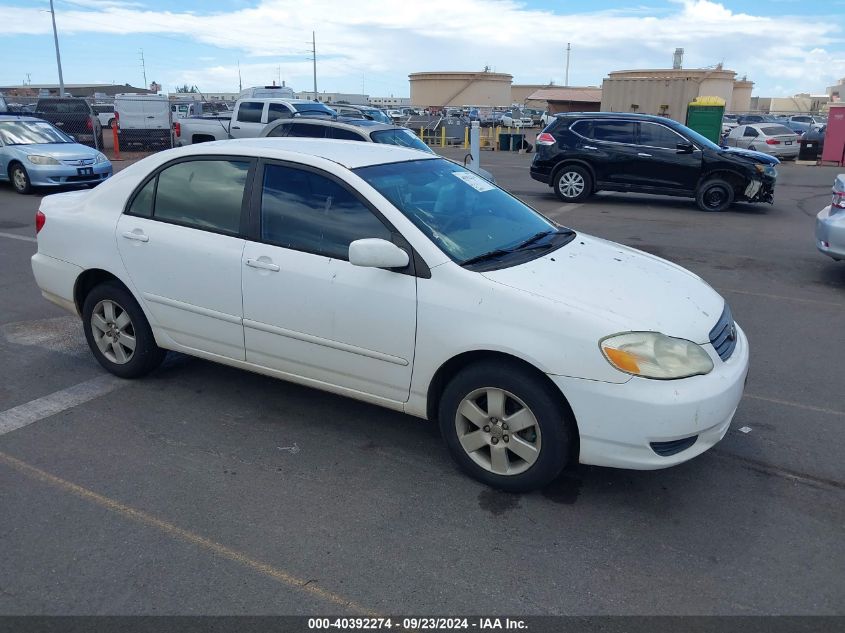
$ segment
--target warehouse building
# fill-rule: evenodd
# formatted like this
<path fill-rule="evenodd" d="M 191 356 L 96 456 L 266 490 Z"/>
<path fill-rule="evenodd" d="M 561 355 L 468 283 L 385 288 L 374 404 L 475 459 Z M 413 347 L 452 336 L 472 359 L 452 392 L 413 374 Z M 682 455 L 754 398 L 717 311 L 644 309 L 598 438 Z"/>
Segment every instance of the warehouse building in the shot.
<path fill-rule="evenodd" d="M 592 112 L 600 110 L 602 99 L 602 89 L 597 87 L 553 87 L 538 90 L 528 96 L 527 103 L 532 104 L 538 104 L 540 108 L 547 109 L 551 115 L 563 112 Z"/>
<path fill-rule="evenodd" d="M 418 72 L 409 75 L 410 87 L 410 101 L 414 106 L 427 108 L 458 107 L 465 105 L 494 106 L 503 106 L 512 104 L 511 86 L 513 77 L 509 74 L 492 72 L 487 70 L 476 72 Z"/>

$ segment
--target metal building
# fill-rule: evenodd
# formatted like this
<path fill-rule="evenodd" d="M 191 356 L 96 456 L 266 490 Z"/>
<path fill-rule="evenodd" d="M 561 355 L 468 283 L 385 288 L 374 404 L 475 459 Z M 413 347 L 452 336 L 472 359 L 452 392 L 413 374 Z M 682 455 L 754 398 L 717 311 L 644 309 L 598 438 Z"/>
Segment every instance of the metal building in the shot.
<path fill-rule="evenodd" d="M 477 72 L 418 72 L 409 75 L 410 87 L 410 101 L 414 106 L 439 108 L 449 106 L 477 105 L 486 106 L 507 106 L 511 104 L 511 93 L 512 75 L 487 71 Z"/>

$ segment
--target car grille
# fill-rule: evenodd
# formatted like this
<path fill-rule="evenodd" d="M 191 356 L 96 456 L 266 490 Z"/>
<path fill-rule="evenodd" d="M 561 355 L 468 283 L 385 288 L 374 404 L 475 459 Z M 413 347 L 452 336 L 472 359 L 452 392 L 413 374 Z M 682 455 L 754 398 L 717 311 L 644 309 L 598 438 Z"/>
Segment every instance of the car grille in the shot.
<path fill-rule="evenodd" d="M 723 361 L 727 361 L 732 355 L 736 346 L 737 337 L 736 328 L 729 305 L 725 304 L 725 307 L 720 318 L 709 334 L 710 341 L 717 353 Z"/>
<path fill-rule="evenodd" d="M 651 442 L 650 446 L 654 452 L 661 456 L 671 456 L 681 452 L 692 446 L 696 442 L 698 435 L 693 436 L 676 440 L 661 442 Z"/>
<path fill-rule="evenodd" d="M 62 163 L 69 166 L 78 166 L 76 167 L 85 166 L 89 166 L 94 164 L 94 159 L 88 158 L 90 159 L 75 159 L 63 160 Z"/>

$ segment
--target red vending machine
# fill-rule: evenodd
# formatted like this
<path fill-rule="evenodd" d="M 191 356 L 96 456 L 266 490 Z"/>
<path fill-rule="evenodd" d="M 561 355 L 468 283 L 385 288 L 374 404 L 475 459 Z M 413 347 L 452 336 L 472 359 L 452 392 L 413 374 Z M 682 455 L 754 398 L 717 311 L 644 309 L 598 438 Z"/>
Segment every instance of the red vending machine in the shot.
<path fill-rule="evenodd" d="M 828 123 L 825 134 L 823 153 L 821 158 L 823 162 L 834 162 L 841 166 L 845 166 L 845 103 L 831 103 L 828 116 Z"/>

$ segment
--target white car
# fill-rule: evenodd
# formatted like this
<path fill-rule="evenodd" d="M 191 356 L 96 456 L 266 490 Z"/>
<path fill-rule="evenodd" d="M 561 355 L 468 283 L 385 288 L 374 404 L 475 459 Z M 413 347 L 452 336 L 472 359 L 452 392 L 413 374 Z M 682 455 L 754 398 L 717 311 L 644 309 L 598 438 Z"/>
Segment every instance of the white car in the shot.
<path fill-rule="evenodd" d="M 799 136 L 789 128 L 777 123 L 751 123 L 739 125 L 730 130 L 725 140 L 726 146 L 747 149 L 768 154 L 784 160 L 796 159 L 800 150 Z"/>
<path fill-rule="evenodd" d="M 841 174 L 836 177 L 833 187 L 831 204 L 826 207 L 817 215 L 815 237 L 816 235 L 816 244 L 819 251 L 837 261 L 845 260 L 845 174 Z"/>
<path fill-rule="evenodd" d="M 723 438 L 740 401 L 749 362 L 748 342 L 722 297 L 696 275 L 651 255 L 560 227 L 483 178 L 444 158 L 402 147 L 307 138 L 267 138 L 214 142 L 158 153 L 126 168 L 94 190 L 45 196 L 37 215 L 38 251 L 31 260 L 35 278 L 45 298 L 79 315 L 90 347 L 99 364 L 120 377 L 135 378 L 152 371 L 170 349 L 362 400 L 438 422 L 452 456 L 467 473 L 490 485 L 509 490 L 529 490 L 548 484 L 570 462 L 651 470 L 678 464 L 704 452 Z"/>

